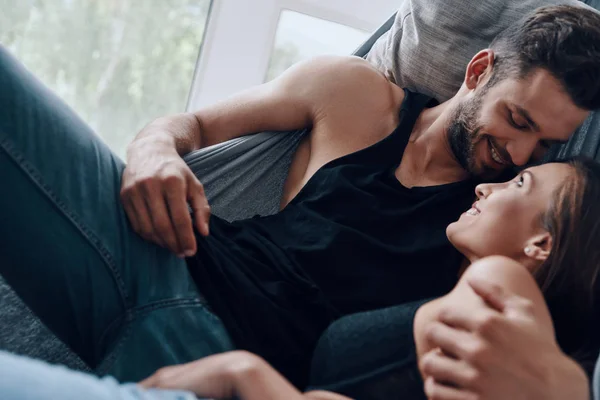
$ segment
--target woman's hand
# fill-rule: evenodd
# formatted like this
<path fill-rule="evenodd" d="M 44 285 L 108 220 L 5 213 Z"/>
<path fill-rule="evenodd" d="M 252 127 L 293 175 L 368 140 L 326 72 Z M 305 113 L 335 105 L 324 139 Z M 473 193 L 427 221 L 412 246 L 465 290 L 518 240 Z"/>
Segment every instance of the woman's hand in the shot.
<path fill-rule="evenodd" d="M 556 343 L 552 330 L 542 329 L 530 301 L 521 297 L 504 292 L 500 287 L 481 280 L 471 279 L 468 284 L 483 301 L 477 309 L 466 310 L 457 307 L 444 309 L 439 316 L 439 320 L 429 327 L 427 339 L 432 346 L 438 348 L 423 356 L 420 366 L 428 378 L 424 384 L 427 397 L 438 400 L 503 399 L 585 400 L 589 399 L 588 379 L 581 367 L 562 352 Z"/>
<path fill-rule="evenodd" d="M 232 352 L 206 358 L 185 364 L 178 365 L 161 368 L 152 375 L 139 383 L 142 387 L 191 391 L 200 396 L 214 398 L 229 398 L 235 394 L 234 382 L 236 373 L 244 369 L 256 369 L 258 362 L 252 355 L 239 352 Z"/>
<path fill-rule="evenodd" d="M 302 394 L 272 368 L 269 364 L 259 357 L 250 353 L 242 351 L 235 351 L 208 357 L 186 364 L 163 368 L 139 384 L 143 387 L 190 391 L 201 397 L 214 398 L 218 399 L 238 396 L 244 400 L 299 400 L 303 398 Z"/>

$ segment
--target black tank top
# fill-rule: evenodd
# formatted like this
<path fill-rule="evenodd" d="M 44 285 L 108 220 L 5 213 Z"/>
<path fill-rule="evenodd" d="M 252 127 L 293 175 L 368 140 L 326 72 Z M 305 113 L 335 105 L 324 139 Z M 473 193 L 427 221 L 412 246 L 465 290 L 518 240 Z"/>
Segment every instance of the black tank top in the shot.
<path fill-rule="evenodd" d="M 307 382 L 311 355 L 318 338 L 331 322 L 345 315 L 442 295 L 451 289 L 457 280 L 461 256 L 449 243 L 445 234 L 446 226 L 467 210 L 474 200 L 473 182 L 467 181 L 430 187 L 406 188 L 394 177 L 416 120 L 429 100 L 426 96 L 407 91 L 401 108 L 399 126 L 388 136 L 372 146 L 329 162 L 317 171 L 292 201 L 280 213 L 230 223 L 218 218 L 211 218 L 211 235 L 207 238 L 198 237 L 199 249 L 197 256 L 188 260 L 190 272 L 209 305 L 223 321 L 237 346 L 259 354 L 298 386 L 303 387 Z"/>

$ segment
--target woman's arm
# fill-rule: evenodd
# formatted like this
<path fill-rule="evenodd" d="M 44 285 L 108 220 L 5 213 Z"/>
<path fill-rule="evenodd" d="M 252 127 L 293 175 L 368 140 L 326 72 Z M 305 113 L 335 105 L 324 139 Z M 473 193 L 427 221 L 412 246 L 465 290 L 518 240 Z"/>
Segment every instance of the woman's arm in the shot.
<path fill-rule="evenodd" d="M 426 380 L 425 389 L 429 397 L 443 400 L 479 398 L 484 399 L 560 399 L 585 400 L 589 399 L 588 381 L 582 368 L 561 351 L 555 339 L 551 318 L 540 290 L 529 272 L 519 264 L 506 258 L 493 257 L 478 261 L 467 270 L 454 290 L 415 317 L 415 338 L 420 340 L 425 355 L 421 354 L 420 369 Z"/>
<path fill-rule="evenodd" d="M 235 351 L 205 358 L 188 364 L 163 368 L 150 377 L 140 383 L 143 387 L 169 389 L 185 390 L 193 392 L 199 396 L 213 398 L 228 398 L 237 396 L 244 400 L 303 400 L 307 399 L 320 400 L 349 400 L 348 398 L 328 392 L 311 392 L 304 394 L 300 392 L 265 361 L 256 355 L 242 351 Z"/>

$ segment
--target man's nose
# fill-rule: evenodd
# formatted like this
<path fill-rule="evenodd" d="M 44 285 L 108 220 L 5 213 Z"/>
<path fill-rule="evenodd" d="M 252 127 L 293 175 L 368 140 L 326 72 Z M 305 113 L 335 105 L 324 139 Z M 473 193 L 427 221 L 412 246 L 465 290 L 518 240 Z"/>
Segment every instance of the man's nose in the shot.
<path fill-rule="evenodd" d="M 533 154 L 538 144 L 538 139 L 533 137 L 528 138 L 524 137 L 520 139 L 513 141 L 507 144 L 506 150 L 510 154 L 513 164 L 517 166 L 524 166 L 530 161 Z"/>

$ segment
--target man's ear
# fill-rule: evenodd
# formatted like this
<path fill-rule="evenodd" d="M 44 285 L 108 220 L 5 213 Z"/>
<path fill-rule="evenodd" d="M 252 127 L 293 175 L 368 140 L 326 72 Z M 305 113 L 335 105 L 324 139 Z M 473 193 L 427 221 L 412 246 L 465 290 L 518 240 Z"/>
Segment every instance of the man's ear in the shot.
<path fill-rule="evenodd" d="M 473 90 L 487 81 L 491 75 L 495 57 L 493 50 L 489 49 L 485 49 L 480 51 L 472 58 L 467 67 L 465 79 L 465 84 L 468 89 Z"/>
<path fill-rule="evenodd" d="M 552 237 L 549 232 L 545 232 L 535 236 L 529 240 L 525 248 L 525 255 L 530 258 L 534 260 L 543 262 L 547 259 L 549 255 L 552 248 Z"/>

